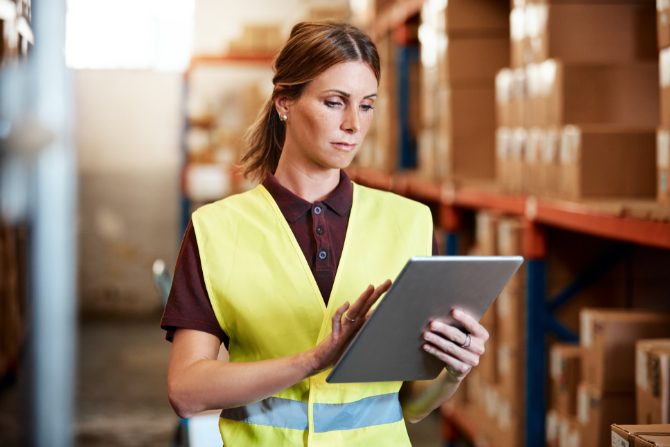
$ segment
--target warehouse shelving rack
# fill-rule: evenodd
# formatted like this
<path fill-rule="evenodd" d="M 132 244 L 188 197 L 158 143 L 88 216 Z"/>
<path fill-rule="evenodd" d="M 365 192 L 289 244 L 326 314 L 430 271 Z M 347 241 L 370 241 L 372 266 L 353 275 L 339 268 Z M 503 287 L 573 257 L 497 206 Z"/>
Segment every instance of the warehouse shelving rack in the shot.
<path fill-rule="evenodd" d="M 447 233 L 445 252 L 449 255 L 458 254 L 458 234 L 462 229 L 462 213 L 467 210 L 489 210 L 520 217 L 524 222 L 523 246 L 527 272 L 527 323 L 525 410 L 525 445 L 529 447 L 543 445 L 544 437 L 546 358 L 546 335 L 552 333 L 563 340 L 576 342 L 578 338 L 553 317 L 553 313 L 578 292 L 599 278 L 629 251 L 626 246 L 609 251 L 577 279 L 554 297 L 546 297 L 546 263 L 547 245 L 545 229 L 551 227 L 610 239 L 615 241 L 670 250 L 670 221 L 657 221 L 620 215 L 586 204 L 502 193 L 491 187 L 456 186 L 452 183 L 424 180 L 407 173 L 385 174 L 370 168 L 355 167 L 348 170 L 352 179 L 365 185 L 394 192 L 439 207 L 438 224 Z M 475 440 L 476 432 L 471 423 L 454 409 L 444 411 L 443 415 L 468 437 Z"/>
<path fill-rule="evenodd" d="M 554 317 L 554 313 L 580 291 L 596 281 L 620 260 L 629 254 L 631 246 L 648 246 L 670 251 L 670 211 L 661 214 L 665 220 L 655 220 L 622 215 L 618 209 L 566 201 L 503 193 L 493 185 L 457 186 L 453 183 L 425 180 L 411 173 L 398 172 L 390 175 L 375 169 L 354 167 L 349 170 L 350 178 L 364 185 L 394 192 L 426 203 L 438 210 L 437 223 L 446 233 L 444 252 L 448 255 L 459 254 L 459 233 L 464 229 L 463 214 L 469 210 L 488 210 L 521 218 L 524 223 L 523 250 L 526 261 L 527 330 L 525 399 L 524 418 L 525 422 L 524 443 L 526 447 L 536 447 L 545 443 L 545 417 L 546 411 L 545 392 L 547 344 L 546 335 L 553 334 L 563 341 L 577 342 L 577 336 L 565 327 Z M 555 296 L 547 298 L 547 231 L 550 227 L 607 239 L 618 242 L 576 279 Z M 375 38 L 401 31 L 410 18 L 419 14 L 424 0 L 409 0 L 395 3 L 377 17 L 368 31 Z M 455 408 L 445 406 L 442 411 L 444 426 L 454 426 L 468 439 L 477 440 L 476 426 Z"/>
<path fill-rule="evenodd" d="M 187 166 L 187 144 L 186 139 L 189 128 L 198 124 L 189 119 L 188 114 L 188 100 L 190 93 L 190 79 L 193 72 L 202 66 L 223 65 L 232 65 L 251 66 L 270 67 L 276 54 L 272 52 L 257 52 L 255 53 L 223 54 L 198 54 L 193 56 L 190 61 L 189 65 L 182 78 L 182 102 L 181 104 L 183 120 L 180 145 L 182 158 L 181 167 L 182 165 L 180 187 L 181 192 L 180 205 L 180 234 L 184 233 L 189 222 L 192 209 L 192 202 L 186 194 L 186 183 L 185 178 Z"/>

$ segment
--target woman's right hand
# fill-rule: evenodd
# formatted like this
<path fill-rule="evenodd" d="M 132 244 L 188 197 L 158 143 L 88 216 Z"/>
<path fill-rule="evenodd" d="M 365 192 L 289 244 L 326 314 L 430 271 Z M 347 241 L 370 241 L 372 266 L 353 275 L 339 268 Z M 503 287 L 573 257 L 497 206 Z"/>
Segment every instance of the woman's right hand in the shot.
<path fill-rule="evenodd" d="M 384 293 L 391 287 L 391 280 L 387 280 L 377 287 L 369 285 L 356 301 L 351 306 L 348 301 L 338 308 L 332 319 L 332 331 L 330 335 L 309 352 L 311 360 L 312 370 L 312 374 L 316 373 L 334 364 L 340 356 L 350 341 L 368 318 L 370 309 L 383 293 Z"/>

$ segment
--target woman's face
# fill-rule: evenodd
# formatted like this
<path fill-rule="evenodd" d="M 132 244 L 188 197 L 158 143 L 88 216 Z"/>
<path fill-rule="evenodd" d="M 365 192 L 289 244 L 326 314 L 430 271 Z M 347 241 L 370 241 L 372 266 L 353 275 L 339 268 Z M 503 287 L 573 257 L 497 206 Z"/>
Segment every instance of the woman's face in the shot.
<path fill-rule="evenodd" d="M 349 166 L 361 145 L 371 124 L 374 104 L 377 92 L 377 80 L 371 68 L 366 63 L 358 61 L 336 64 L 322 73 L 307 85 L 299 98 L 294 100 L 278 99 L 276 105 L 278 112 L 287 116 L 285 140 L 282 157 L 290 157 L 292 163 L 298 163 L 307 169 L 340 169 Z"/>

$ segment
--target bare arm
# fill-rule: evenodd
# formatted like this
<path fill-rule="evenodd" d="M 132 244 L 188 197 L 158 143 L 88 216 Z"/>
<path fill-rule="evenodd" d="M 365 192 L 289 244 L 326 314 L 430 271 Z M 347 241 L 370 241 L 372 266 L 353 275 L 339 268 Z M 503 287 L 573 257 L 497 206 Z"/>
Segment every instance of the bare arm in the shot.
<path fill-rule="evenodd" d="M 444 362 L 446 368 L 435 380 L 420 382 L 406 382 L 402 387 L 408 390 L 402 403 L 403 410 L 406 420 L 413 423 L 421 420 L 451 397 L 457 390 L 462 381 L 473 368 L 478 365 L 480 356 L 485 353 L 485 344 L 489 337 L 488 331 L 472 317 L 463 311 L 455 310 L 451 313 L 455 320 L 462 324 L 467 334 L 455 327 L 439 321 L 432 321 L 424 334 L 424 350 Z"/>
<path fill-rule="evenodd" d="M 369 309 L 390 286 L 390 280 L 377 287 L 369 286 L 350 308 L 347 302 L 339 308 L 333 317 L 331 335 L 313 349 L 290 356 L 254 362 L 233 362 L 218 360 L 220 341 L 216 336 L 195 330 L 180 329 L 175 332 L 168 368 L 168 396 L 171 404 L 179 416 L 188 417 L 205 410 L 235 407 L 266 398 L 281 390 L 291 386 L 333 364 L 349 341 L 360 328 L 367 317 Z M 347 319 L 342 317 L 347 311 Z"/>

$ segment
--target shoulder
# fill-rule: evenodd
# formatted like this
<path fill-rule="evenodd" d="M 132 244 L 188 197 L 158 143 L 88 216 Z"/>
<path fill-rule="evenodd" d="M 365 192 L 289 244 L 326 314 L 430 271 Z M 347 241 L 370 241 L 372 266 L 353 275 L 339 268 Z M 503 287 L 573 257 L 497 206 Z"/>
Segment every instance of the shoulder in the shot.
<path fill-rule="evenodd" d="M 355 184 L 356 195 L 368 206 L 372 206 L 381 212 L 407 216 L 430 216 L 430 208 L 424 204 L 419 202 L 391 192 L 384 191 Z"/>

